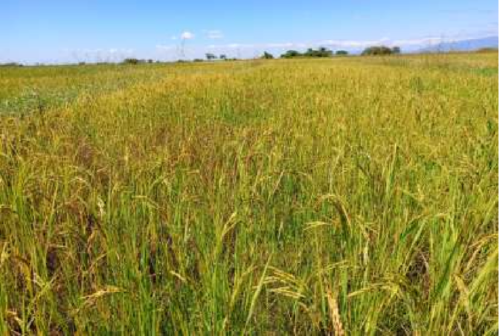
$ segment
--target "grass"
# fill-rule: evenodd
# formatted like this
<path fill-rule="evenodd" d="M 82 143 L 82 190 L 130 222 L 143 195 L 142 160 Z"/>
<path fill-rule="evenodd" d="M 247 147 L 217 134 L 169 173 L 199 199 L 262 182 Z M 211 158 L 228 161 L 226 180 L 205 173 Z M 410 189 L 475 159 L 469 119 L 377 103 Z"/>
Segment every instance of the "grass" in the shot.
<path fill-rule="evenodd" d="M 283 60 L 164 65 L 114 66 L 0 68 L 0 334 L 276 334 L 353 334 L 496 334 L 498 330 L 498 63 L 497 53 L 408 56 L 402 57 Z"/>

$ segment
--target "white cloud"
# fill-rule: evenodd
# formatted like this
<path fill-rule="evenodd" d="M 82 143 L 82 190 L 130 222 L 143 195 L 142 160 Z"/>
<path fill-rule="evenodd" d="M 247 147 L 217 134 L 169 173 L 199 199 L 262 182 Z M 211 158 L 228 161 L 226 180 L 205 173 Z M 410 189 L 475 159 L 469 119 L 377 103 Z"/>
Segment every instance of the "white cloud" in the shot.
<path fill-rule="evenodd" d="M 395 45 L 407 46 L 411 46 L 432 45 L 436 45 L 446 41 L 446 39 L 438 37 L 430 37 L 426 38 L 417 39 L 405 40 L 396 40 L 391 43 Z"/>
<path fill-rule="evenodd" d="M 170 45 L 156 45 L 156 49 L 160 51 L 168 51 L 175 50 L 176 48 L 176 46 Z"/>
<path fill-rule="evenodd" d="M 209 31 L 204 31 L 205 35 L 206 33 L 207 38 L 212 39 L 220 39 L 224 38 L 224 35 L 222 31 L 218 30 L 207 30 Z"/>
<path fill-rule="evenodd" d="M 301 48 L 312 47 L 316 45 L 314 44 L 284 42 L 286 43 L 273 43 L 251 44 L 245 44 L 233 43 L 229 44 L 209 45 L 209 49 L 258 49 L 256 50 L 263 49 L 282 49 Z"/>
<path fill-rule="evenodd" d="M 295 46 L 295 43 L 287 42 L 285 43 L 272 43 L 264 44 L 264 46 L 271 48 L 290 48 Z"/>
<path fill-rule="evenodd" d="M 432 37 L 413 39 L 397 40 L 393 40 L 389 38 L 385 37 L 377 40 L 329 40 L 321 41 L 317 44 L 327 46 L 333 48 L 349 48 L 358 49 L 376 45 L 382 45 L 406 47 L 413 47 L 435 45 L 443 42 L 447 42 L 449 40 L 444 38 L 438 37 Z"/>
<path fill-rule="evenodd" d="M 70 62 L 120 62 L 124 59 L 129 57 L 133 57 L 135 52 L 133 49 L 126 49 L 110 48 L 108 49 L 63 49 L 64 59 Z"/>
<path fill-rule="evenodd" d="M 205 47 L 213 51 L 230 53 L 236 51 L 241 51 L 243 56 L 247 56 L 251 57 L 255 53 L 261 53 L 265 51 L 280 53 L 290 49 L 303 50 L 310 48 L 326 47 L 334 50 L 345 49 L 354 52 L 358 52 L 367 47 L 376 45 L 399 46 L 404 50 L 408 51 L 412 51 L 446 42 L 458 39 L 454 39 L 439 37 L 427 37 L 421 38 L 395 40 L 385 37 L 375 40 L 327 40 L 311 42 L 281 42 L 275 43 L 243 44 L 236 43 L 226 44 L 213 44 Z M 460 39 L 465 41 L 465 38 Z"/>
<path fill-rule="evenodd" d="M 404 52 L 411 52 L 442 43 L 460 40 L 466 40 L 466 37 L 438 37 L 428 36 L 411 39 L 393 39 L 385 37 L 384 38 L 369 40 L 330 40 L 302 42 L 280 42 L 258 43 L 253 44 L 249 43 L 213 43 L 205 45 L 186 44 L 185 46 L 179 45 L 175 42 L 156 45 L 156 51 L 161 59 L 169 60 L 203 58 L 207 51 L 216 54 L 224 54 L 229 57 L 244 58 L 250 58 L 259 57 L 265 51 L 269 52 L 277 56 L 289 50 L 293 50 L 304 51 L 308 48 L 314 48 L 325 47 L 334 51 L 341 50 L 346 50 L 354 54 L 360 52 L 366 47 L 378 45 L 385 45 L 391 47 L 399 45 Z M 209 32 L 203 31 L 204 37 Z"/>
<path fill-rule="evenodd" d="M 320 45 L 334 47 L 355 48 L 360 48 L 372 45 L 382 44 L 383 42 L 387 40 L 379 40 L 362 41 L 356 40 L 330 40 L 320 41 L 318 44 Z"/>
<path fill-rule="evenodd" d="M 183 40 L 188 40 L 196 38 L 194 37 L 196 36 L 192 33 L 188 31 L 183 32 L 180 36 L 180 38 Z"/>

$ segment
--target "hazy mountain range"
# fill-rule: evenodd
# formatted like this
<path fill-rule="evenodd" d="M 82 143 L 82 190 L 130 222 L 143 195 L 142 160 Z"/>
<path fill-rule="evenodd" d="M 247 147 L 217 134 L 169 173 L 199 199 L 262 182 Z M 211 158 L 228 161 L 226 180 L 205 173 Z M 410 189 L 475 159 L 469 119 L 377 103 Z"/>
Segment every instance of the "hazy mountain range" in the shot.
<path fill-rule="evenodd" d="M 498 48 L 499 40 L 498 35 L 489 37 L 474 39 L 458 40 L 454 41 L 442 42 L 438 44 L 429 47 L 425 47 L 417 50 L 417 52 L 439 52 L 462 51 L 471 51 L 480 49 L 485 48 Z"/>
<path fill-rule="evenodd" d="M 420 40 L 410 40 L 390 41 L 392 40 L 369 41 L 342 43 L 325 43 L 324 45 L 330 49 L 337 50 L 346 50 L 353 54 L 360 54 L 366 47 L 380 45 L 386 45 L 390 47 L 396 46 L 400 46 L 403 53 L 443 52 L 458 51 L 472 51 L 484 48 L 498 48 L 499 42 L 498 36 L 489 36 L 487 37 L 478 38 L 456 39 L 454 40 L 450 39 L 428 38 Z"/>

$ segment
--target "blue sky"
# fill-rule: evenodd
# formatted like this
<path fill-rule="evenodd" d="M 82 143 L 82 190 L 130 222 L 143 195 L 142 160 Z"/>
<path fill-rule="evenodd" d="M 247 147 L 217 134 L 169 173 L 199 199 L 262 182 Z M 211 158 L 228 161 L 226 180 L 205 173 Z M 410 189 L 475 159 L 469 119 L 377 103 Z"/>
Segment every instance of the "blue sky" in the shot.
<path fill-rule="evenodd" d="M 359 0 L 328 1 L 316 0 L 301 1 L 289 0 L 213 1 L 104 0 L 3 0 L 0 6 L 0 61 L 43 62 L 61 62 L 118 60 L 127 56 L 171 60 L 182 57 L 190 58 L 203 56 L 205 52 L 224 53 L 229 56 L 252 57 L 266 50 L 278 53 L 288 49 L 299 49 L 324 45 L 332 48 L 357 49 L 373 43 L 397 44 L 408 50 L 432 44 L 444 39 L 462 39 L 498 35 L 498 4 L 496 0 L 423 0 L 419 1 Z"/>

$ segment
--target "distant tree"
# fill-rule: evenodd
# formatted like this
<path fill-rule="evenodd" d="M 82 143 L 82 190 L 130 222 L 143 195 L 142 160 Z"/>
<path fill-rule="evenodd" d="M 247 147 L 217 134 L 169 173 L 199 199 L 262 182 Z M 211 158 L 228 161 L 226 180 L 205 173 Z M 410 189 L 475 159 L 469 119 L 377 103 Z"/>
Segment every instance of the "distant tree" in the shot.
<path fill-rule="evenodd" d="M 272 54 L 266 51 L 265 51 L 263 55 L 260 57 L 263 59 L 272 59 L 275 57 Z"/>
<path fill-rule="evenodd" d="M 319 49 L 315 50 L 311 48 L 308 49 L 303 55 L 307 57 L 329 57 L 333 56 L 333 52 L 324 47 L 320 47 Z"/>
<path fill-rule="evenodd" d="M 195 62 L 202 62 L 205 60 L 198 58 L 196 58 L 192 61 Z"/>
<path fill-rule="evenodd" d="M 401 48 L 398 46 L 394 46 L 392 49 L 392 54 L 400 54 L 401 52 Z"/>
<path fill-rule="evenodd" d="M 481 48 L 476 50 L 475 52 L 480 53 L 493 53 L 498 52 L 498 48 L 492 47 L 484 47 L 486 48 Z"/>
<path fill-rule="evenodd" d="M 221 54 L 219 57 L 219 59 L 223 60 L 227 60 L 227 56 L 225 54 Z"/>
<path fill-rule="evenodd" d="M 315 55 L 315 50 L 311 48 L 308 48 L 306 52 L 304 52 L 303 56 L 310 57 L 314 57 Z"/>
<path fill-rule="evenodd" d="M 209 60 L 209 61 L 217 59 L 217 56 L 211 53 L 206 53 L 206 55 L 205 55 L 207 60 Z"/>
<path fill-rule="evenodd" d="M 338 56 L 344 56 L 349 54 L 349 52 L 344 50 L 339 50 L 334 53 Z"/>
<path fill-rule="evenodd" d="M 317 57 L 329 57 L 333 56 L 333 51 L 330 50 L 325 47 L 320 47 L 317 51 Z"/>
<path fill-rule="evenodd" d="M 299 57 L 303 55 L 299 52 L 295 50 L 288 50 L 286 53 L 281 55 L 281 58 L 290 58 Z"/>
<path fill-rule="evenodd" d="M 123 60 L 123 63 L 126 64 L 136 65 L 140 63 L 141 61 L 139 59 L 133 58 L 127 58 Z"/>
<path fill-rule="evenodd" d="M 154 62 L 153 61 L 152 59 L 148 59 L 148 61 L 146 61 L 150 64 Z"/>
<path fill-rule="evenodd" d="M 303 54 L 303 56 L 309 57 L 313 57 L 315 52 L 312 48 L 308 48 Z"/>
<path fill-rule="evenodd" d="M 389 55 L 393 54 L 393 49 L 390 48 L 386 46 L 373 46 L 365 49 L 362 53 L 362 55 L 369 56 L 374 56 Z"/>
<path fill-rule="evenodd" d="M 5 67 L 22 67 L 23 65 L 19 63 L 15 62 L 10 62 L 6 63 L 1 63 L 0 66 Z"/>
<path fill-rule="evenodd" d="M 303 54 L 299 52 L 294 50 L 290 50 L 280 56 L 283 58 L 306 57 L 332 57 L 333 55 L 333 51 L 328 49 L 325 47 L 320 47 L 320 48 L 316 50 L 312 48 L 307 49 Z"/>

